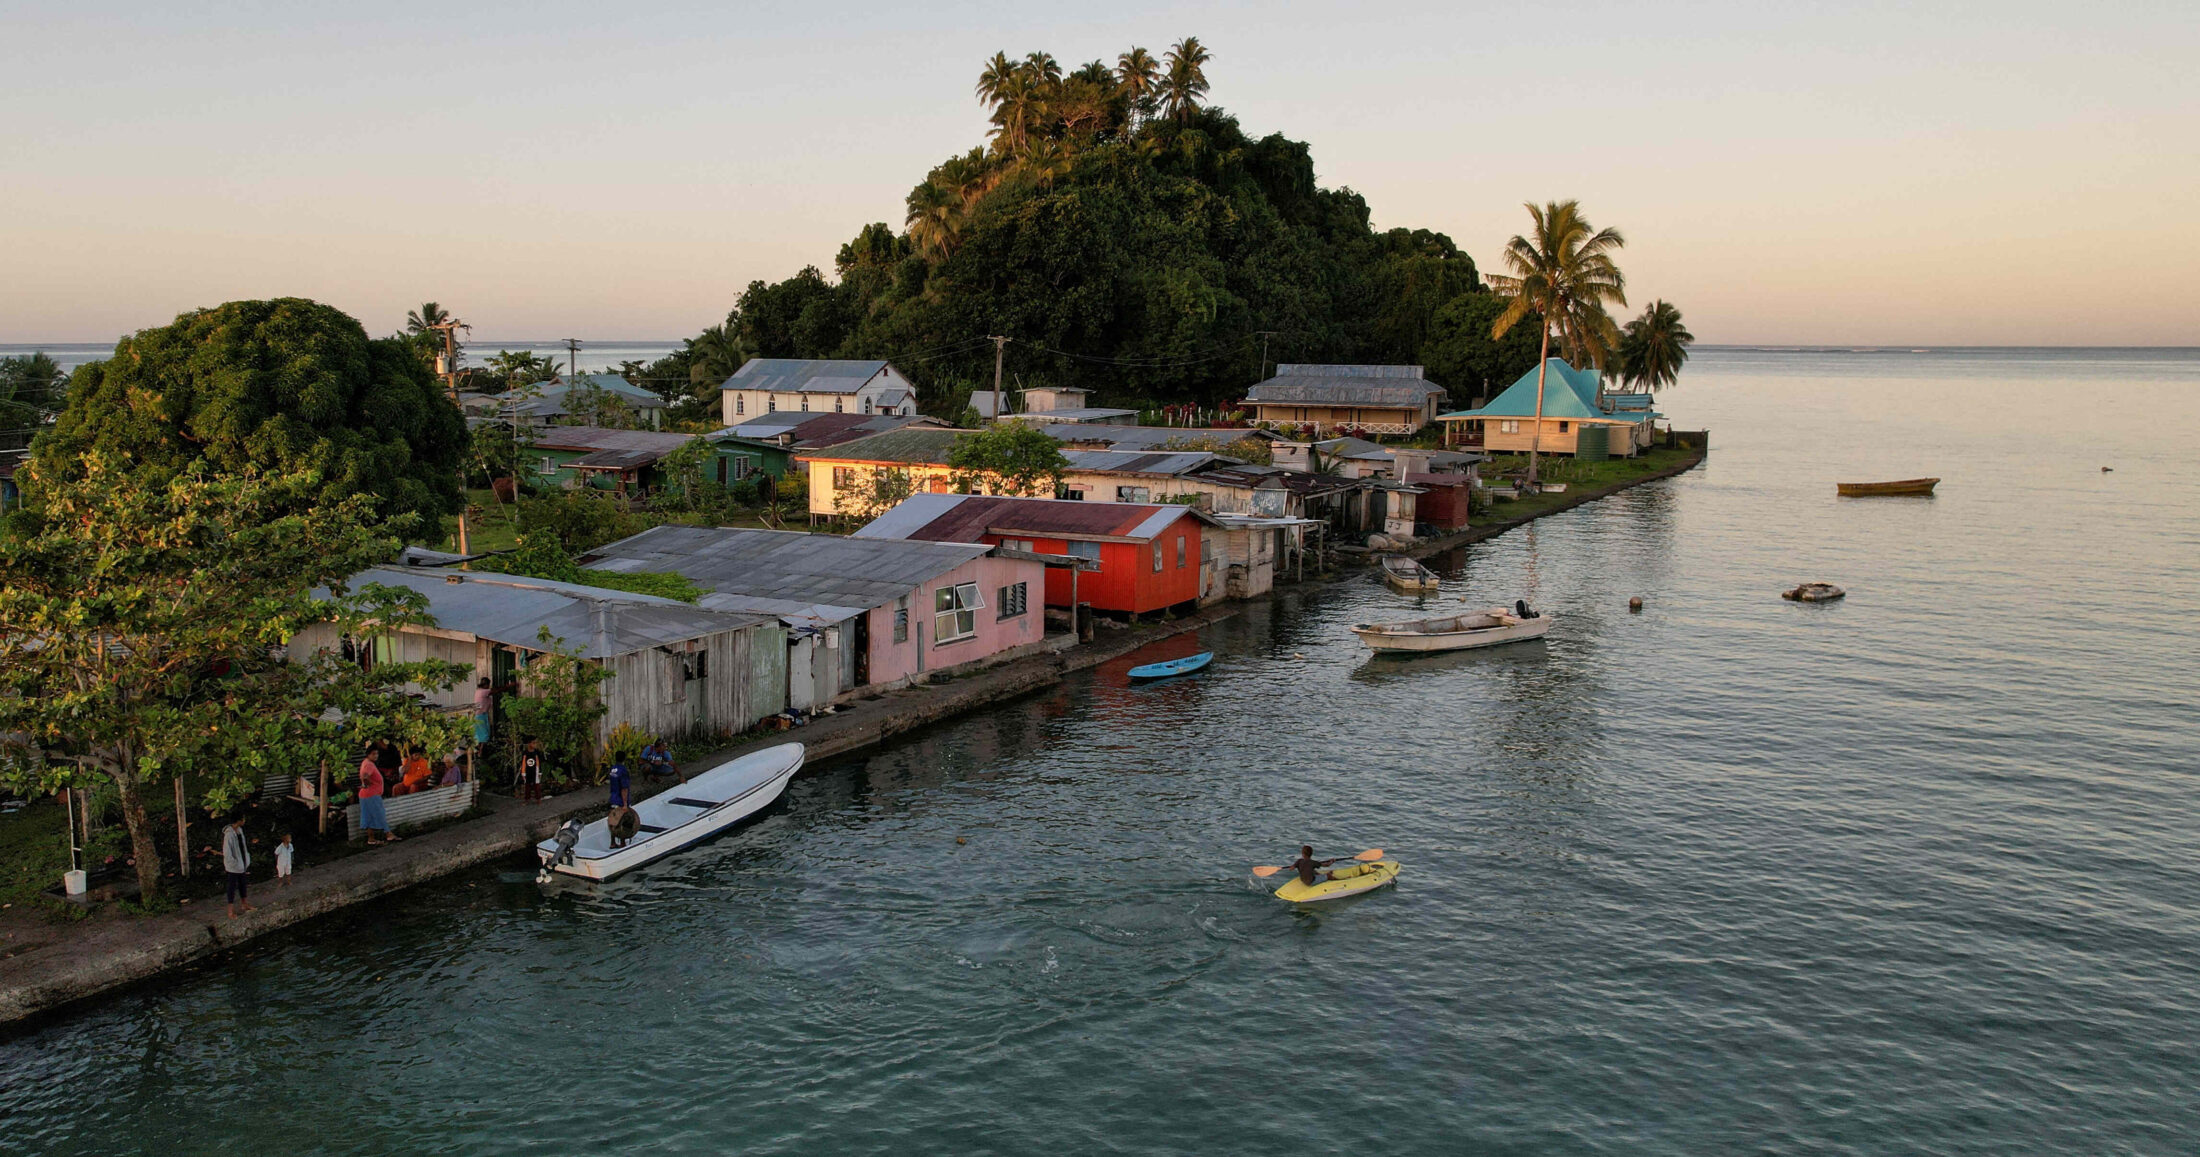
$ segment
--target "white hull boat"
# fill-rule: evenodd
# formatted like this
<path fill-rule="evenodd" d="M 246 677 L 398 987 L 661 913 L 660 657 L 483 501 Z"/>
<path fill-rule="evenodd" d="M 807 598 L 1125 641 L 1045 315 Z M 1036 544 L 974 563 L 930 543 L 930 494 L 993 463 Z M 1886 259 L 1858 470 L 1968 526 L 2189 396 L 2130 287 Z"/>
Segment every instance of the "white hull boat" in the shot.
<path fill-rule="evenodd" d="M 1519 613 L 1519 609 L 1495 608 L 1487 611 L 1444 617 L 1375 624 L 1361 624 L 1352 628 L 1364 643 L 1380 653 L 1421 653 L 1463 650 L 1542 638 L 1554 621 L 1548 612 Z"/>
<path fill-rule="evenodd" d="M 568 850 L 562 837 L 574 834 L 570 828 L 536 846 L 546 878 L 550 871 L 600 882 L 672 854 L 719 833 L 776 801 L 806 758 L 802 743 L 786 743 L 734 759 L 634 806 L 641 825 L 635 836 L 622 847 L 613 847 L 607 817 L 580 827 Z"/>

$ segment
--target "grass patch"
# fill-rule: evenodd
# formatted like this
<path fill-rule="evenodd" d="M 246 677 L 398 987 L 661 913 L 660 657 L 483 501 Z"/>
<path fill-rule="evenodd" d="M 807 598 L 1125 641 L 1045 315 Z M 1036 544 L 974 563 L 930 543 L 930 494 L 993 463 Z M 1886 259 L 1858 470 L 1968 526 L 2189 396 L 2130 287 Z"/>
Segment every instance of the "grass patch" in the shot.
<path fill-rule="evenodd" d="M 1564 493 L 1529 495 L 1516 500 L 1497 502 L 1491 512 L 1475 515 L 1471 525 L 1483 525 L 1534 516 L 1563 506 L 1584 493 L 1650 476 L 1688 461 L 1696 455 L 1690 450 L 1654 449 L 1634 458 L 1584 462 L 1563 458 L 1544 458 L 1539 471 L 1544 482 L 1564 482 L 1568 488 Z M 1526 456 L 1502 456 L 1484 464 L 1484 475 L 1510 474 L 1526 470 Z"/>

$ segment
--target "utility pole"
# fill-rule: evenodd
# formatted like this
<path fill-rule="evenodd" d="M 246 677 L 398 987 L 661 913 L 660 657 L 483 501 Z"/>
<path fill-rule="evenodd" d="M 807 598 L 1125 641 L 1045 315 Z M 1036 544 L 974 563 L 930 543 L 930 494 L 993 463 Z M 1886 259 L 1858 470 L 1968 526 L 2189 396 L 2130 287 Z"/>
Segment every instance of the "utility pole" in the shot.
<path fill-rule="evenodd" d="M 1257 381 L 1265 381 L 1268 376 L 1268 369 L 1269 339 L 1278 335 L 1279 331 L 1256 331 L 1262 340 L 1261 363 L 1260 374 Z"/>
<path fill-rule="evenodd" d="M 577 379 L 577 354 L 583 343 L 580 339 L 568 337 L 561 339 L 567 347 L 569 355 L 569 376 Z"/>
<path fill-rule="evenodd" d="M 445 382 L 447 395 L 455 407 L 457 403 L 458 361 L 455 332 L 460 329 L 471 330 L 469 325 L 453 317 L 429 327 L 441 332 L 444 344 L 444 353 L 438 360 L 438 368 Z M 461 509 L 458 516 L 457 533 L 458 554 L 470 554 L 470 542 L 464 494 L 465 468 L 462 460 L 460 467 Z"/>
<path fill-rule="evenodd" d="M 994 380 L 993 399 L 994 418 L 997 422 L 1004 414 L 1002 407 L 1002 382 L 1005 350 L 1005 346 L 1010 339 L 1005 336 L 994 335 L 990 339 L 996 343 L 996 367 Z"/>

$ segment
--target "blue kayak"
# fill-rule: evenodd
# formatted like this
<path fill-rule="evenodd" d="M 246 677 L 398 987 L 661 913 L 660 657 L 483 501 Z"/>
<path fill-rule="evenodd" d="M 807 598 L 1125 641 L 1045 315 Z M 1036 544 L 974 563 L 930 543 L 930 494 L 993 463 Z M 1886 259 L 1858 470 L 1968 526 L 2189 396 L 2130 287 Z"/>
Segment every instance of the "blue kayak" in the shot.
<path fill-rule="evenodd" d="M 1213 658 L 1213 652 L 1204 652 L 1184 658 L 1135 667 L 1129 670 L 1128 675 L 1135 679 L 1155 679 L 1194 672 L 1207 666 Z"/>

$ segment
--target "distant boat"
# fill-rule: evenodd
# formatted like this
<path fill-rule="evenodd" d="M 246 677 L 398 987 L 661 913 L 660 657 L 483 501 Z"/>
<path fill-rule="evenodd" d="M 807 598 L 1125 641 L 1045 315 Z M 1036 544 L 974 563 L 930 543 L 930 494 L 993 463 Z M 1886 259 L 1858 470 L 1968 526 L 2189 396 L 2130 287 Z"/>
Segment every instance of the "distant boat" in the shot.
<path fill-rule="evenodd" d="M 1790 601 L 1809 602 L 1823 602 L 1837 600 L 1845 597 L 1846 591 L 1839 586 L 1822 582 L 1808 582 L 1782 592 L 1782 597 Z"/>
<path fill-rule="evenodd" d="M 1919 478 L 1899 481 L 1856 483 L 1837 483 L 1837 495 L 1847 497 L 1890 496 L 1931 496 L 1939 478 Z"/>
<path fill-rule="evenodd" d="M 1213 652 L 1205 652 L 1183 658 L 1135 667 L 1129 670 L 1128 675 L 1135 679 L 1156 679 L 1191 673 L 1206 667 L 1213 658 Z"/>
<path fill-rule="evenodd" d="M 1432 593 L 1439 589 L 1440 581 L 1437 575 L 1417 561 L 1403 556 L 1386 556 L 1381 561 L 1384 579 L 1391 587 L 1405 593 Z"/>
<path fill-rule="evenodd" d="M 804 764 L 806 749 L 802 743 L 787 743 L 742 756 L 689 779 L 679 787 L 636 804 L 639 824 L 636 836 L 619 847 L 613 847 L 606 818 L 578 828 L 577 837 L 568 846 L 560 836 L 537 844 L 544 879 L 554 872 L 599 882 L 672 854 L 720 832 L 769 805 L 781 795 L 790 779 Z"/>
<path fill-rule="evenodd" d="M 1497 608 L 1479 613 L 1377 624 L 1361 624 L 1351 628 L 1366 645 L 1381 653 L 1421 653 L 1461 650 L 1531 640 L 1545 635 L 1554 620 L 1549 613 L 1527 612 L 1517 603 L 1514 609 Z"/>

